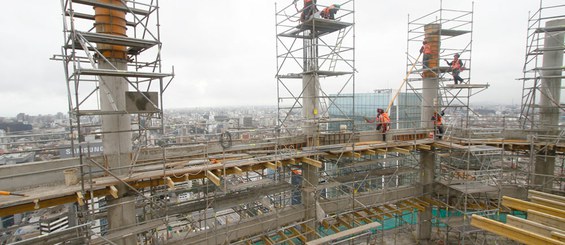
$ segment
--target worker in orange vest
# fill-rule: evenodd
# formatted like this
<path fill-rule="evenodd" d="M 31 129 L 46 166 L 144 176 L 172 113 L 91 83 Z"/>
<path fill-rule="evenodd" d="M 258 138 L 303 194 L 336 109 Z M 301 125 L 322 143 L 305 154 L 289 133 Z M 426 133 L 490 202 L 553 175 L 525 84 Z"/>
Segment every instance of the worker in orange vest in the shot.
<path fill-rule="evenodd" d="M 458 58 L 460 57 L 459 54 L 456 53 L 452 62 L 448 62 L 446 59 L 444 59 L 449 66 L 451 67 L 452 75 L 454 79 L 454 84 L 458 84 L 458 82 L 462 84 L 464 80 L 459 76 L 460 73 L 464 68 L 462 61 Z"/>
<path fill-rule="evenodd" d="M 371 123 L 375 122 L 377 123 L 376 128 L 376 130 L 381 132 L 382 134 L 383 141 L 386 141 L 386 133 L 389 129 L 390 119 L 389 115 L 383 109 L 379 108 L 377 110 L 377 115 L 375 119 L 376 120 L 369 120 L 368 118 L 364 118 L 366 122 Z"/>
<path fill-rule="evenodd" d="M 318 9 L 316 7 L 316 0 L 304 0 L 304 7 L 303 7 L 300 20 L 303 22 L 309 19 L 310 19 L 313 14 L 313 13 L 318 12 Z"/>
<path fill-rule="evenodd" d="M 326 19 L 335 20 L 335 15 L 340 8 L 340 5 L 336 4 L 333 4 L 323 9 L 320 14 L 322 18 Z"/>
<path fill-rule="evenodd" d="M 442 116 L 445 114 L 443 110 L 439 113 L 436 111 L 434 111 L 434 113 L 431 119 L 433 121 L 434 125 L 434 134 L 437 138 L 441 140 L 443 136 L 444 132 L 443 121 Z"/>
<path fill-rule="evenodd" d="M 420 54 L 424 53 L 423 54 L 423 68 L 428 68 L 429 66 L 429 61 L 432 55 L 431 45 L 426 41 L 423 41 L 423 44 L 420 50 Z"/>

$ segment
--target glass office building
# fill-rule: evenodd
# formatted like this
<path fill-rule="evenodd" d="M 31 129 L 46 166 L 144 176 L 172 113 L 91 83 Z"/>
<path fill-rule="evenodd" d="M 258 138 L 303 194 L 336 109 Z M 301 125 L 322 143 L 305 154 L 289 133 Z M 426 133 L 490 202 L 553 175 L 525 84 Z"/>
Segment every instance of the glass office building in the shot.
<path fill-rule="evenodd" d="M 393 89 L 381 89 L 376 90 L 372 93 L 356 93 L 353 99 L 351 94 L 342 94 L 338 97 L 334 95 L 330 95 L 334 103 L 329 103 L 328 111 L 330 118 L 346 118 L 353 119 L 357 130 L 375 130 L 375 123 L 370 124 L 365 122 L 365 118 L 374 120 L 376 116 L 378 107 L 386 110 L 394 94 Z M 400 93 L 389 110 L 389 115 L 392 122 L 391 129 L 404 128 L 411 128 L 419 126 L 420 116 L 420 107 L 421 101 L 419 95 L 412 93 Z M 339 129 L 340 125 L 346 124 L 348 129 L 351 129 L 351 123 L 330 123 L 329 127 L 330 131 Z"/>

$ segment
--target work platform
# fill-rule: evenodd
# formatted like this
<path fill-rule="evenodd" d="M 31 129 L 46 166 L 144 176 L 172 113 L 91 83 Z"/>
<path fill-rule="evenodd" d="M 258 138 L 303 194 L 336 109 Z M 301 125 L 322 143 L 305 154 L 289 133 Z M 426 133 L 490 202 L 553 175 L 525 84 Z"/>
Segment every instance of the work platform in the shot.
<path fill-rule="evenodd" d="M 303 22 L 292 28 L 285 30 L 277 35 L 283 37 L 302 38 L 307 39 L 316 38 L 344 29 L 353 25 L 352 23 L 337 21 L 339 20 L 332 20 L 314 17 L 307 20 Z M 304 33 L 310 31 L 314 33 Z"/>
<path fill-rule="evenodd" d="M 295 152 L 265 156 L 257 156 L 250 158 L 246 154 L 213 164 L 208 159 L 189 161 L 172 162 L 158 167 L 145 166 L 137 169 L 130 174 L 118 176 L 96 177 L 90 182 L 85 182 L 86 193 L 93 191 L 95 196 L 117 195 L 117 191 L 114 186 L 123 183 L 127 183 L 135 188 L 141 188 L 153 186 L 163 186 L 174 187 L 174 182 L 183 182 L 189 180 L 206 178 L 218 186 L 222 185 L 221 177 L 227 175 L 241 174 L 245 172 L 267 169 L 275 169 L 287 165 L 295 165 L 300 163 L 313 165 L 320 168 L 323 163 L 312 158 L 321 157 L 333 158 L 344 157 L 354 157 L 358 158 L 364 155 L 374 155 L 395 152 L 407 154 L 415 150 L 430 150 L 434 140 L 428 139 L 421 140 L 389 142 L 361 142 L 357 144 L 342 144 L 319 147 L 307 147 Z M 82 187 L 78 184 L 71 186 L 60 185 L 41 188 L 14 190 L 28 196 L 24 197 L 0 196 L 0 217 L 23 212 L 68 203 L 76 202 L 80 199 L 88 199 L 90 196 L 81 196 L 77 194 Z M 214 156 L 214 159 L 221 159 L 220 156 Z M 99 164 L 95 167 L 103 168 Z"/>

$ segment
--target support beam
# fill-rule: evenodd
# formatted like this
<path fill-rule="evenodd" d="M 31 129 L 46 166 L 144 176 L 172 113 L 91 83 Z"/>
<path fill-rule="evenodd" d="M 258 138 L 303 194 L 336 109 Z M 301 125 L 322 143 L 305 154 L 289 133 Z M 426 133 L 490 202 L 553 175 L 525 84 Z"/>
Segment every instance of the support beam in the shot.
<path fill-rule="evenodd" d="M 305 158 L 301 158 L 300 161 L 307 164 L 311 165 L 317 168 L 322 168 L 322 162 L 317 160 L 312 159 L 307 157 L 303 157 Z"/>
<path fill-rule="evenodd" d="M 295 245 L 295 243 L 287 236 L 286 235 L 283 231 L 278 231 L 277 234 L 281 237 L 283 242 L 289 243 L 291 245 Z"/>
<path fill-rule="evenodd" d="M 551 237 L 551 233 L 554 232 L 560 232 L 561 230 L 551 227 L 535 222 L 517 217 L 516 216 L 508 215 L 506 224 L 509 225 L 525 230 L 541 235 L 547 237 Z"/>
<path fill-rule="evenodd" d="M 544 213 L 533 210 L 529 210 L 528 212 L 527 219 L 544 225 L 556 228 L 560 230 L 565 230 L 565 218 L 562 218 L 554 216 Z"/>
<path fill-rule="evenodd" d="M 267 236 L 263 236 L 262 239 L 265 243 L 267 245 L 273 245 L 276 243 L 273 241 Z"/>
<path fill-rule="evenodd" d="M 556 201 L 548 199 L 535 196 L 531 196 L 529 199 L 534 203 L 550 207 L 565 211 L 565 203 L 561 201 Z"/>
<path fill-rule="evenodd" d="M 550 207 L 518 199 L 505 196 L 503 196 L 502 205 L 503 205 L 510 208 L 522 211 L 526 211 L 533 210 L 541 212 L 562 218 L 565 218 L 565 211 Z"/>
<path fill-rule="evenodd" d="M 83 196 L 82 192 L 76 192 L 77 196 L 77 202 L 79 205 L 80 206 L 84 206 L 85 204 L 84 200 L 84 196 Z"/>
<path fill-rule="evenodd" d="M 165 176 L 165 182 L 168 188 L 172 189 L 176 186 L 175 185 L 171 178 L 167 176 L 166 178 Z"/>
<path fill-rule="evenodd" d="M 315 245 L 328 244 L 332 241 L 363 232 L 372 229 L 376 228 L 380 226 L 380 223 L 376 222 L 372 222 L 374 223 L 367 224 L 362 226 L 360 226 L 346 230 L 327 236 L 311 241 L 307 242 L 306 245 Z"/>
<path fill-rule="evenodd" d="M 535 197 L 542 198 L 555 201 L 558 202 L 565 203 L 565 197 L 538 191 L 533 190 L 529 190 L 528 193 L 528 198 Z"/>
<path fill-rule="evenodd" d="M 557 240 L 539 235 L 533 232 L 518 228 L 474 214 L 473 213 L 471 220 L 471 225 L 478 228 L 482 229 L 513 240 L 526 244 L 531 245 L 548 244 L 563 245 L 563 243 Z"/>
<path fill-rule="evenodd" d="M 238 175 L 242 175 L 244 172 L 241 168 L 237 167 L 235 167 L 233 168 L 235 173 Z"/>
<path fill-rule="evenodd" d="M 308 242 L 307 241 L 306 237 L 301 234 L 295 227 L 290 227 L 289 229 L 293 235 L 293 237 L 297 237 L 304 243 Z"/>
<path fill-rule="evenodd" d="M 431 145 L 425 145 L 419 144 L 421 145 L 417 145 L 416 148 L 420 150 L 424 150 L 429 151 L 432 149 Z"/>
<path fill-rule="evenodd" d="M 376 152 L 381 155 L 383 155 L 387 154 L 387 150 L 385 149 L 376 149 Z"/>
<path fill-rule="evenodd" d="M 210 171 L 206 171 L 206 177 L 211 181 L 217 186 L 221 186 L 221 181 L 219 177 L 214 174 Z"/>
<path fill-rule="evenodd" d="M 277 165 L 273 163 L 269 162 L 265 162 L 267 163 L 264 163 L 264 167 L 270 169 L 275 170 L 277 169 Z"/>
<path fill-rule="evenodd" d="M 551 238 L 565 243 L 565 233 L 559 232 L 551 232 Z"/>
<path fill-rule="evenodd" d="M 377 154 L 376 151 L 372 150 L 365 150 L 361 152 L 363 155 L 375 155 Z"/>
<path fill-rule="evenodd" d="M 361 156 L 361 154 L 356 152 L 344 152 L 343 155 L 347 157 L 358 158 L 362 157 Z"/>

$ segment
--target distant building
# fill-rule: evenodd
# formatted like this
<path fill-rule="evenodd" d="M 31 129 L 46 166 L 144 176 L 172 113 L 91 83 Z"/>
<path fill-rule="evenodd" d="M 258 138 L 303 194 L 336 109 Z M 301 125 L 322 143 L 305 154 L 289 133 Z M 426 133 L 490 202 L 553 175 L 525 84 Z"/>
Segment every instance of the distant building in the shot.
<path fill-rule="evenodd" d="M 244 118 L 243 116 L 243 127 L 253 127 L 253 118 L 249 116 L 245 116 Z"/>
<path fill-rule="evenodd" d="M 8 133 L 18 132 L 23 131 L 29 131 L 33 129 L 32 125 L 28 124 L 24 124 L 23 122 L 1 122 L 0 124 L 0 128 Z"/>

